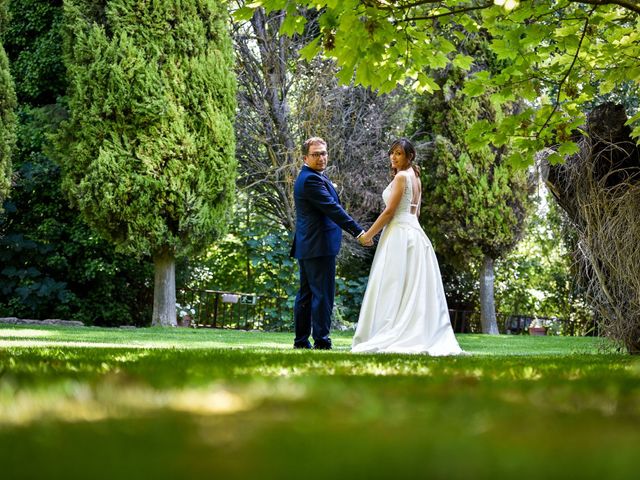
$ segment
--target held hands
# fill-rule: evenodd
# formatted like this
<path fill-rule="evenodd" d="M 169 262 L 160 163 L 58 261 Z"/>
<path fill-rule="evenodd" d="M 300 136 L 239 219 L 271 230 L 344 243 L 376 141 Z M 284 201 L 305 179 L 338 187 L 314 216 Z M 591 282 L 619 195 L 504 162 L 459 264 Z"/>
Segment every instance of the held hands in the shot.
<path fill-rule="evenodd" d="M 357 238 L 358 241 L 362 246 L 369 247 L 373 246 L 373 239 L 368 235 L 368 231 Z"/>

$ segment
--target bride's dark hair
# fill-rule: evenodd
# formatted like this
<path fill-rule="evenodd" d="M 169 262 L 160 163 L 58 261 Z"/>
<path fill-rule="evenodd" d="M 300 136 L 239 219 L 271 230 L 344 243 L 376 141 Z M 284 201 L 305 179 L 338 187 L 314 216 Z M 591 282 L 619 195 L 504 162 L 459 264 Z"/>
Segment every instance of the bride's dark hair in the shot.
<path fill-rule="evenodd" d="M 416 151 L 414 146 L 408 139 L 404 138 L 399 138 L 392 143 L 388 151 L 389 156 L 395 148 L 399 146 L 404 152 L 407 157 L 408 157 L 409 163 L 415 174 L 420 179 L 420 168 L 412 162 L 416 159 Z M 391 167 L 391 176 L 394 177 L 397 173 L 397 169 Z"/>

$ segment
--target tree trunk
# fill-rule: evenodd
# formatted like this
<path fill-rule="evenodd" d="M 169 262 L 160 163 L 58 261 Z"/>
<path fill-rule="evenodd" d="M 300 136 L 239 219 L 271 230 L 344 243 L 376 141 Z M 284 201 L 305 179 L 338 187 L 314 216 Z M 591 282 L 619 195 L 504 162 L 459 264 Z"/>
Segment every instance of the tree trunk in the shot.
<path fill-rule="evenodd" d="M 640 335 L 636 330 L 635 334 L 629 336 L 626 341 L 626 347 L 629 354 L 634 355 L 640 355 Z"/>
<path fill-rule="evenodd" d="M 167 250 L 164 250 L 154 257 L 155 276 L 154 293 L 154 303 L 152 321 L 152 326 L 177 326 L 176 309 L 175 270 L 175 256 Z"/>
<path fill-rule="evenodd" d="M 494 287 L 494 260 L 485 254 L 480 279 L 480 292 L 481 314 L 481 324 L 483 333 L 495 335 L 499 334 L 497 323 L 495 310 Z"/>
<path fill-rule="evenodd" d="M 249 291 L 253 291 L 252 271 L 251 266 L 251 249 L 250 242 L 245 242 L 246 248 L 246 283 Z M 247 195 L 246 208 L 246 227 L 249 232 L 251 229 L 251 213 L 252 207 L 249 195 Z"/>

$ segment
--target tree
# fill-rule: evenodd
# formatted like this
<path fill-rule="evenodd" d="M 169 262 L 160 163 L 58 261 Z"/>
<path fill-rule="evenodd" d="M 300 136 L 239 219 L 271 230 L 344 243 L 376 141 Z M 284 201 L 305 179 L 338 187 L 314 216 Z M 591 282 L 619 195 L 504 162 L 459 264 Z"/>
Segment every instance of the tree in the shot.
<path fill-rule="evenodd" d="M 61 41 L 62 13 L 63 0 L 21 0 L 10 2 L 11 21 L 6 29 L 5 38 L 5 47 L 11 60 L 11 67 L 16 83 L 16 93 L 19 104 L 27 103 L 33 106 L 52 104 L 56 102 L 56 97 L 62 94 L 66 85 L 66 71 L 61 59 L 62 49 Z"/>
<path fill-rule="evenodd" d="M 256 0 L 251 8 L 263 5 L 269 9 L 287 9 L 288 16 L 282 31 L 302 32 L 306 22 L 301 9 L 316 8 L 319 13 L 319 33 L 302 52 L 309 58 L 320 52 L 336 60 L 342 81 L 347 84 L 355 77 L 357 83 L 388 92 L 400 85 L 409 84 L 419 92 L 435 92 L 439 87 L 433 76 L 438 70 L 453 66 L 470 69 L 475 58 L 458 51 L 458 42 L 464 42 L 468 34 L 484 30 L 491 36 L 490 47 L 499 59 L 511 60 L 510 66 L 499 72 L 477 71 L 465 87 L 465 92 L 472 97 L 490 93 L 498 101 L 524 99 L 528 106 L 522 111 L 501 119 L 496 125 L 480 120 L 468 135 L 477 148 L 491 144 L 499 148 L 511 139 L 512 147 L 507 160 L 519 164 L 532 163 L 536 153 L 546 146 L 557 146 L 557 152 L 550 160 L 560 162 L 563 156 L 577 152 L 578 146 L 571 140 L 571 131 L 585 122 L 582 106 L 589 103 L 597 92 L 607 92 L 626 81 L 637 93 L 640 82 L 640 5 L 634 0 L 555 0 L 551 1 L 485 0 L 297 0 Z M 439 35 L 443 26 L 455 24 L 463 28 L 454 40 Z M 640 137 L 640 112 L 628 121 L 635 126 L 633 136 Z M 246 7 L 237 16 L 249 15 L 251 9 Z"/>
<path fill-rule="evenodd" d="M 238 130 L 238 157 L 240 161 L 240 185 L 248 187 L 255 197 L 256 207 L 273 219 L 283 224 L 288 230 L 292 230 L 295 223 L 292 188 L 297 171 L 296 153 L 298 149 L 295 120 L 292 116 L 290 104 L 297 78 L 290 71 L 291 65 L 297 62 L 297 48 L 295 40 L 279 35 L 278 31 L 284 17 L 283 12 L 277 11 L 267 15 L 262 9 L 258 9 L 248 22 L 235 23 L 234 32 L 235 47 L 238 54 L 239 105 Z"/>
<path fill-rule="evenodd" d="M 231 42 L 226 27 L 226 7 L 215 0 L 184 2 L 172 0 L 141 1 L 127 0 L 73 0 L 65 3 L 66 46 L 65 58 L 69 79 L 68 107 L 69 116 L 55 136 L 57 155 L 64 172 L 63 186 L 73 204 L 77 205 L 89 224 L 123 251 L 152 256 L 155 270 L 153 324 L 175 325 L 175 255 L 200 251 L 225 229 L 229 208 L 233 200 L 235 175 L 235 142 L 232 122 L 235 115 L 235 86 Z"/>
<path fill-rule="evenodd" d="M 301 46 L 318 32 L 312 17 L 304 32 L 288 37 L 280 32 L 289 19 L 284 10 L 267 13 L 262 9 L 258 9 L 245 21 L 236 22 L 234 38 L 238 54 L 239 110 L 237 125 L 240 174 L 239 184 L 249 190 L 255 208 L 279 222 L 290 231 L 294 228 L 293 184 L 300 166 L 300 144 L 310 136 L 322 136 L 328 143 L 330 155 L 329 175 L 339 186 L 342 202 L 353 216 L 362 220 L 376 216 L 380 208 L 380 193 L 388 181 L 385 149 L 392 138 L 401 132 L 409 117 L 405 112 L 408 101 L 399 93 L 379 96 L 364 87 L 340 86 L 335 80 L 335 63 L 317 58 L 309 62 L 300 56 Z"/>
<path fill-rule="evenodd" d="M 12 188 L 0 218 L 0 316 L 16 316 L 35 319 L 64 318 L 96 325 L 148 324 L 151 317 L 150 306 L 153 292 L 148 283 L 153 271 L 145 262 L 114 252 L 114 246 L 91 231 L 77 210 L 70 207 L 60 191 L 60 168 L 46 153 L 46 137 L 62 119 L 64 110 L 55 103 L 64 93 L 67 85 L 61 47 L 62 2 L 43 0 L 23 0 L 9 3 L 10 20 L 3 36 L 4 46 L 14 75 L 18 100 L 16 138 L 12 161 L 14 171 Z"/>
<path fill-rule="evenodd" d="M 16 119 L 15 115 L 16 99 L 14 85 L 9 66 L 8 59 L 2 44 L 2 35 L 6 25 L 8 18 L 5 0 L 0 0 L 0 204 L 5 199 L 9 192 L 11 185 L 11 176 L 12 172 L 11 163 L 11 158 L 12 150 L 15 144 L 15 137 Z"/>
<path fill-rule="evenodd" d="M 440 79 L 438 91 L 430 96 L 423 97 L 417 109 L 413 127 L 420 132 L 428 132 L 426 139 L 432 140 L 426 144 L 423 181 L 422 220 L 440 255 L 449 263 L 464 269 L 469 262 L 479 259 L 482 264 L 480 271 L 480 299 L 482 332 L 492 334 L 499 334 L 496 318 L 494 292 L 494 263 L 514 246 L 522 234 L 527 210 L 529 187 L 525 173 L 513 169 L 505 160 L 506 149 L 492 149 L 487 147 L 477 150 L 470 150 L 463 135 L 472 122 L 482 119 L 493 122 L 505 114 L 491 103 L 489 96 L 471 98 L 462 92 L 465 74 L 459 69 L 452 69 L 447 76 Z"/>
<path fill-rule="evenodd" d="M 146 263 L 121 253 L 115 253 L 113 245 L 92 232 L 75 209 L 71 209 L 60 191 L 60 168 L 43 152 L 47 134 L 52 131 L 60 120 L 61 109 L 51 106 L 35 107 L 25 104 L 19 109 L 16 147 L 14 153 L 15 181 L 9 197 L 4 204 L 4 212 L 0 218 L 0 315 L 39 319 L 56 318 L 78 320 L 90 325 L 112 326 L 123 325 L 148 325 L 151 315 L 150 305 L 153 292 L 148 283 L 153 271 Z"/>
<path fill-rule="evenodd" d="M 582 335 L 590 333 L 593 319 L 583 291 L 575 281 L 572 266 L 576 263 L 572 253 L 571 244 L 562 212 L 546 189 L 541 188 L 541 193 L 537 198 L 537 208 L 529 217 L 524 238 L 518 244 L 514 250 L 496 263 L 496 297 L 499 309 L 503 314 L 563 320 L 560 322 L 548 322 L 555 333 L 567 335 Z"/>
<path fill-rule="evenodd" d="M 547 183 L 560 205 L 566 212 L 577 234 L 576 262 L 580 270 L 579 280 L 585 288 L 589 302 L 599 315 L 600 323 L 607 335 L 621 343 L 630 354 L 640 355 L 640 275 L 637 267 L 640 262 L 640 226 L 638 222 L 640 199 L 640 149 L 631 138 L 624 106 L 606 103 L 592 110 L 581 132 L 576 135 L 581 148 L 579 153 L 570 156 L 563 165 L 547 165 Z"/>

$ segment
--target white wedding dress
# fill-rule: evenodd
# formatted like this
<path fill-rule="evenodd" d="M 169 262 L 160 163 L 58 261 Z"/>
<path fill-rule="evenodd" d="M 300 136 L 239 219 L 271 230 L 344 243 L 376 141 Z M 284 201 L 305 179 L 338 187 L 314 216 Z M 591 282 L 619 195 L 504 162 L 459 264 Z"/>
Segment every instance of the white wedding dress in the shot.
<path fill-rule="evenodd" d="M 399 171 L 396 175 L 406 175 L 406 185 L 402 198 L 392 219 L 383 230 L 373 261 L 352 346 L 352 352 L 423 353 L 435 356 L 463 354 L 453 333 L 439 268 L 434 250 L 429 239 L 421 228 L 415 211 L 417 206 L 413 203 L 413 170 Z M 391 183 L 383 192 L 383 200 L 387 203 L 391 194 Z"/>

